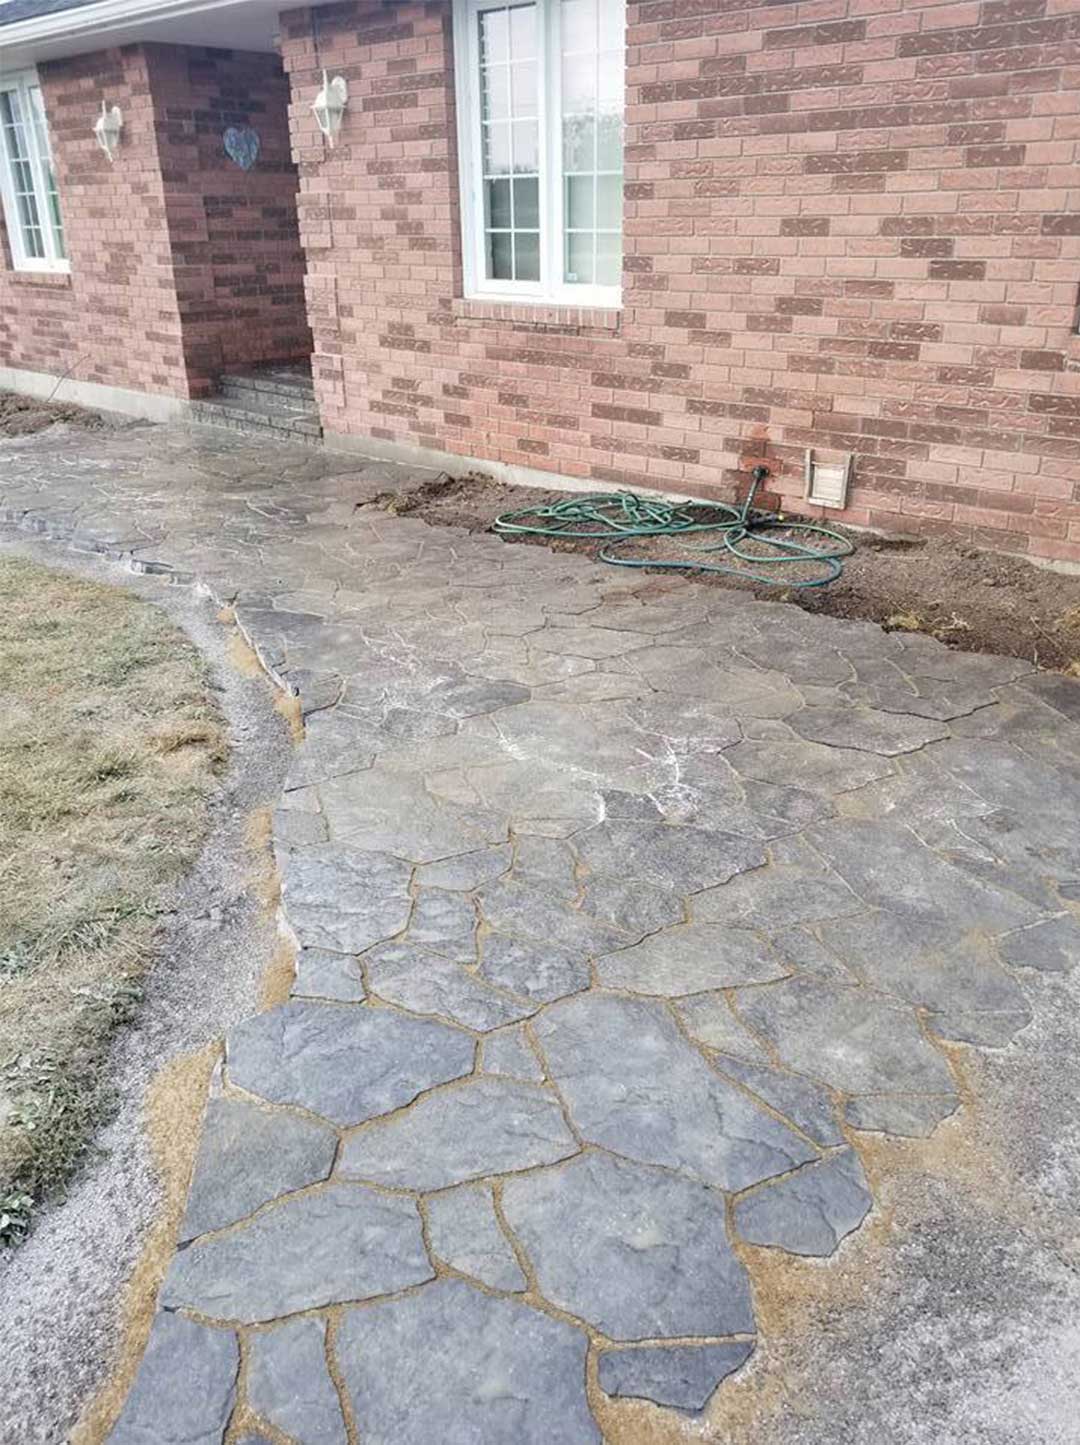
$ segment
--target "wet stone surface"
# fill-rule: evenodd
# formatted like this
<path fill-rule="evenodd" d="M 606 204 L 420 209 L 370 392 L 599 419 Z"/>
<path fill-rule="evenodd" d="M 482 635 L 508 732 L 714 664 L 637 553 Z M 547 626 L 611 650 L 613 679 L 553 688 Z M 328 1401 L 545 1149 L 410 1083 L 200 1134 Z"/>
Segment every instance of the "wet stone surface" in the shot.
<path fill-rule="evenodd" d="M 80 433 L 77 457 L 63 428 L 4 443 L 0 518 L 104 553 L 148 573 L 199 584 L 230 606 L 274 682 L 298 695 L 308 725 L 274 821 L 283 926 L 299 950 L 291 1000 L 231 1031 L 221 1085 L 208 1110 L 187 1213 L 144 1359 L 112 1439 L 220 1442 L 240 1406 L 232 1435 L 339 1443 L 349 1413 L 360 1439 L 457 1445 L 586 1445 L 601 1438 L 586 1395 L 586 1353 L 595 1349 L 600 1390 L 692 1414 L 746 1358 L 755 1333 L 751 1292 L 726 1235 L 829 1262 L 874 1205 L 858 1156 L 860 1134 L 927 1137 L 961 1102 L 942 1039 L 971 1048 L 1023 1048 L 1032 999 L 1080 959 L 1080 685 L 1005 659 L 960 656 L 927 637 L 889 635 L 673 578 L 625 574 L 582 556 L 517 546 L 365 507 L 376 494 L 416 478 L 400 467 L 177 426 Z"/>

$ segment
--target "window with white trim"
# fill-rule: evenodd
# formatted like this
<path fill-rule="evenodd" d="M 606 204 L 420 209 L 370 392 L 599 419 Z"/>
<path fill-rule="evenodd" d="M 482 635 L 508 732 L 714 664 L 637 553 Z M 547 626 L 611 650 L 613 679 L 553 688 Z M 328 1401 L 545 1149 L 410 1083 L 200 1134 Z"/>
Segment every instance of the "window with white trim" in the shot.
<path fill-rule="evenodd" d="M 621 300 L 626 0 L 455 0 L 456 56 L 465 287 L 467 297 L 615 307 Z"/>
<path fill-rule="evenodd" d="M 0 79 L 0 189 L 13 263 L 16 269 L 42 271 L 65 271 L 69 269 L 57 186 L 41 90 L 34 71 Z"/>

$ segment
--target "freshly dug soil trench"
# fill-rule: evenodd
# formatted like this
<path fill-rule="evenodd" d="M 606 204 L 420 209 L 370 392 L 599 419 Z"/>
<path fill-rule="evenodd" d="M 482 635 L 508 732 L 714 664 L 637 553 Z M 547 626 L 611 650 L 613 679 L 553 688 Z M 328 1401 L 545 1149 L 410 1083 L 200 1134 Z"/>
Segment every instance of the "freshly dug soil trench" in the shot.
<path fill-rule="evenodd" d="M 810 612 L 877 622 L 888 630 L 920 630 L 959 650 L 1005 654 L 1023 658 L 1045 668 L 1080 675 L 1080 578 L 1039 568 L 1019 557 L 994 553 L 937 537 L 893 537 L 849 531 L 856 553 L 845 560 L 843 576 L 825 587 L 802 590 L 748 583 L 729 575 L 682 572 L 708 585 L 746 589 L 762 599 L 788 601 Z M 398 515 L 413 515 L 432 525 L 462 527 L 474 532 L 488 531 L 498 514 L 567 499 L 567 493 L 511 486 L 472 473 L 459 478 L 444 476 L 398 492 L 384 493 L 371 504 Z M 595 553 L 596 541 L 519 537 L 505 540 Z M 670 538 L 636 544 L 635 555 L 672 556 Z"/>
<path fill-rule="evenodd" d="M 110 424 L 101 414 L 72 404 L 48 401 L 0 390 L 0 437 L 14 437 L 36 433 L 57 422 L 65 422 L 88 429 L 95 430 Z"/>

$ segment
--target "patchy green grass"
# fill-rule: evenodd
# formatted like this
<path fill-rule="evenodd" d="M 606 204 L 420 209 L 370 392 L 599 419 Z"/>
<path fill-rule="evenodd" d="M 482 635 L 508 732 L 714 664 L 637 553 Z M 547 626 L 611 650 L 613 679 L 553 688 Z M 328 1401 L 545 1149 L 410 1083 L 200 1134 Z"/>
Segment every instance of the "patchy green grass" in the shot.
<path fill-rule="evenodd" d="M 207 802 L 227 753 L 225 731 L 198 652 L 158 609 L 116 588 L 93 584 L 16 559 L 1 559 L 0 569 L 0 1244 L 16 1244 L 26 1234 L 34 1206 L 63 1188 L 87 1150 L 111 1100 L 105 1066 L 110 1036 L 132 1015 L 168 891 L 195 859 L 207 831 Z"/>

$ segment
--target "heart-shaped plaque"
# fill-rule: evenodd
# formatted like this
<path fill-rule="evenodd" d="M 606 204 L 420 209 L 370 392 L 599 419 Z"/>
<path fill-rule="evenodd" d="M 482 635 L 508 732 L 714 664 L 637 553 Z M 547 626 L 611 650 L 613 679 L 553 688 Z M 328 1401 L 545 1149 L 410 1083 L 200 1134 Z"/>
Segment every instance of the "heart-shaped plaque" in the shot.
<path fill-rule="evenodd" d="M 260 147 L 260 139 L 258 134 L 253 128 L 245 126 L 227 128 L 223 134 L 224 149 L 228 157 L 244 171 L 249 171 L 254 165 L 257 159 Z"/>

